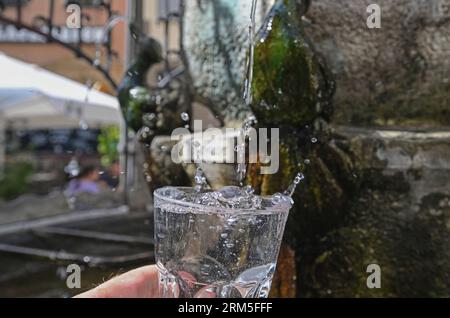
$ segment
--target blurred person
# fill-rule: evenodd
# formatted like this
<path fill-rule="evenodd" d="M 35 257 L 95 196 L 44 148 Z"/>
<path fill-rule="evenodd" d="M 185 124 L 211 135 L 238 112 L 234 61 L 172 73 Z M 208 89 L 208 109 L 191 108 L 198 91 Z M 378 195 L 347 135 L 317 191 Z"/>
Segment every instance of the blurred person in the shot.
<path fill-rule="evenodd" d="M 118 161 L 114 161 L 111 165 L 100 177 L 100 181 L 103 187 L 106 188 L 117 189 L 119 185 L 120 180 L 121 170 L 120 164 Z"/>
<path fill-rule="evenodd" d="M 66 194 L 70 197 L 76 196 L 82 193 L 98 194 L 101 190 L 99 183 L 100 173 L 98 169 L 94 166 L 87 166 L 83 167 L 77 177 L 71 180 L 66 190 Z"/>

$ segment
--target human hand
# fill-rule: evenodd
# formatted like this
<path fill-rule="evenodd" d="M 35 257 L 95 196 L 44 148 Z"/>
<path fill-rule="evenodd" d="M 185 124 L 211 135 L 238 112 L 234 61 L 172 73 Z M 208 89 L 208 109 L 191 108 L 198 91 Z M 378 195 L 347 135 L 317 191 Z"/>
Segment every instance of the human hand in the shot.
<path fill-rule="evenodd" d="M 114 278 L 107 282 L 87 292 L 77 296 L 75 298 L 159 298 L 158 285 L 158 271 L 156 266 L 147 266 L 129 272 Z"/>

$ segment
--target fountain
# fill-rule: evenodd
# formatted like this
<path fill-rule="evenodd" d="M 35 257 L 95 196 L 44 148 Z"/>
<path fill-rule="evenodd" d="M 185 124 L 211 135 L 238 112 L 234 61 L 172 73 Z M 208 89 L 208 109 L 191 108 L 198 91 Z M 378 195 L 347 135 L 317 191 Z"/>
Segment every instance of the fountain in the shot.
<path fill-rule="evenodd" d="M 260 5 L 255 12 L 255 26 L 259 31 L 255 48 L 254 80 L 246 83 L 252 85 L 253 99 L 242 102 L 242 84 L 246 76 L 248 37 L 247 31 L 252 2 L 233 0 L 187 1 L 184 9 L 183 41 L 185 60 L 190 86 L 186 88 L 194 101 L 204 103 L 225 127 L 240 127 L 245 119 L 254 114 L 260 127 L 280 127 L 280 171 L 274 175 L 260 175 L 261 162 L 246 166 L 246 180 L 258 193 L 271 194 L 287 189 L 288 194 L 298 188 L 293 197 L 296 203 L 289 220 L 272 291 L 275 296 L 328 297 L 445 296 L 450 292 L 449 271 L 450 266 L 449 241 L 450 190 L 447 181 L 450 175 L 450 134 L 444 130 L 434 131 L 426 128 L 431 124 L 447 125 L 448 99 L 448 80 L 443 70 L 448 68 L 448 43 L 430 35 L 437 31 L 444 38 L 450 33 L 447 20 L 441 15 L 431 15 L 428 1 L 402 1 L 403 6 L 394 6 L 386 0 L 379 3 L 394 13 L 383 18 L 383 25 L 392 27 L 386 33 L 364 28 L 365 2 L 340 4 L 326 0 L 305 1 L 278 0 L 269 15 Z M 153 139 L 147 167 L 151 167 L 152 188 L 162 185 L 187 185 L 189 179 L 179 177 L 183 169 L 170 161 L 170 137 L 158 136 Z M 235 185 L 236 173 L 227 164 L 201 165 L 211 186 L 226 183 Z M 366 268 L 372 264 L 382 267 L 383 289 L 368 289 Z M 185 166 L 182 175 L 189 174 L 192 180 L 197 171 L 196 166 Z M 179 103 L 177 119 L 185 112 L 185 104 Z M 410 24 L 417 26 L 403 33 Z M 290 184 L 297 174 L 295 185 Z"/>

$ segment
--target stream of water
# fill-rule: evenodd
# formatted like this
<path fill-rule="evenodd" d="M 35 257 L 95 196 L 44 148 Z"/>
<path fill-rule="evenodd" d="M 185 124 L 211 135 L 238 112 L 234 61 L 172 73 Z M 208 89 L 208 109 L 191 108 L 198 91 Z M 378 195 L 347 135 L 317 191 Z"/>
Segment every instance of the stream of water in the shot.
<path fill-rule="evenodd" d="M 251 12 L 250 14 L 249 37 L 249 51 L 247 64 L 246 75 L 244 82 L 244 92 L 243 99 L 247 107 L 250 107 L 253 101 L 252 87 L 253 79 L 256 30 L 256 12 L 258 1 L 256 0 L 252 0 Z M 243 123 L 238 140 L 236 150 L 238 159 L 237 172 L 237 180 L 239 185 L 243 188 L 247 172 L 247 164 L 245 159 L 246 146 L 246 142 L 249 135 L 250 129 L 258 123 L 256 117 L 252 116 Z M 287 196 L 292 197 L 297 187 L 305 178 L 303 174 L 299 173 L 283 194 Z"/>

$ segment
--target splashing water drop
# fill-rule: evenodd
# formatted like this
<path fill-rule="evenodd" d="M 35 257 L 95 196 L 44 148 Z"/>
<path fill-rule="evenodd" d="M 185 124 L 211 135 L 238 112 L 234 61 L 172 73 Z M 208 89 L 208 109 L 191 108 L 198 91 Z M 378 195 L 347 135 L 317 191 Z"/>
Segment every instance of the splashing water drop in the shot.
<path fill-rule="evenodd" d="M 201 192 L 204 190 L 207 184 L 207 181 L 203 171 L 201 168 L 197 168 L 197 171 L 194 180 L 196 185 L 195 188 L 196 192 L 200 193 Z"/>
<path fill-rule="evenodd" d="M 251 186 L 248 186 L 244 187 L 244 192 L 248 195 L 253 195 L 255 193 L 255 189 Z"/>
<path fill-rule="evenodd" d="M 250 116 L 244 123 L 242 129 L 247 133 L 248 133 L 250 129 L 258 123 L 258 122 L 255 116 Z"/>
<path fill-rule="evenodd" d="M 184 112 L 181 114 L 181 118 L 184 122 L 188 122 L 190 119 L 190 117 L 188 113 Z"/>
<path fill-rule="evenodd" d="M 143 115 L 143 121 L 144 125 L 151 127 L 155 125 L 156 119 L 156 114 L 154 113 L 147 113 Z"/>
<path fill-rule="evenodd" d="M 201 148 L 201 144 L 200 142 L 196 140 L 195 142 L 194 140 L 193 146 L 196 150 L 200 150 Z"/>
<path fill-rule="evenodd" d="M 298 185 L 305 179 L 305 175 L 304 177 L 303 173 L 298 173 L 293 182 L 284 193 L 285 197 L 286 196 L 292 197 L 294 194 Z"/>
<path fill-rule="evenodd" d="M 88 130 L 89 128 L 88 123 L 83 119 L 82 118 L 79 122 L 79 126 L 81 130 Z"/>

